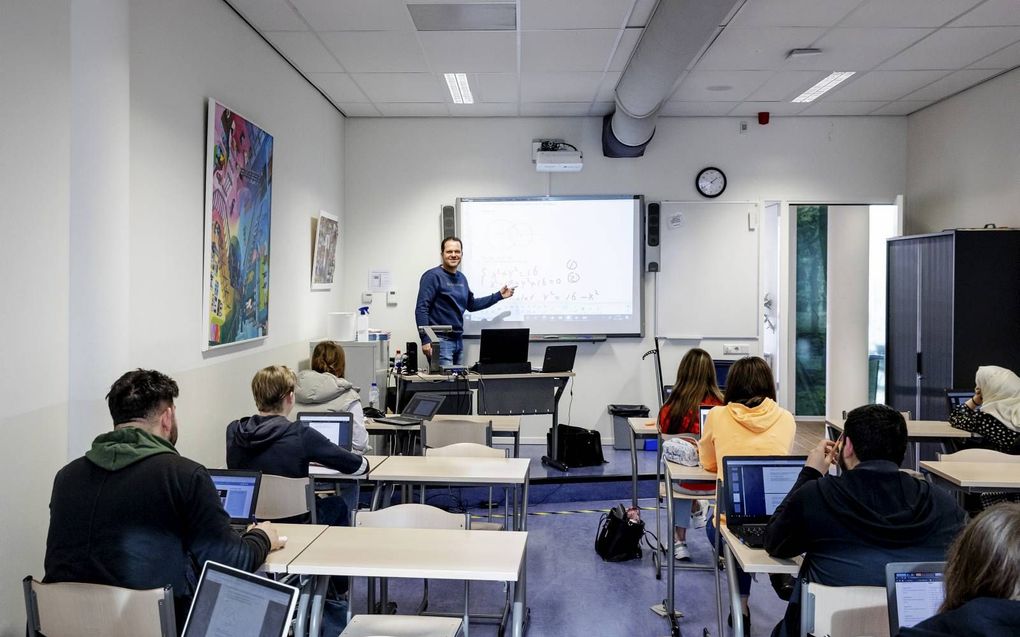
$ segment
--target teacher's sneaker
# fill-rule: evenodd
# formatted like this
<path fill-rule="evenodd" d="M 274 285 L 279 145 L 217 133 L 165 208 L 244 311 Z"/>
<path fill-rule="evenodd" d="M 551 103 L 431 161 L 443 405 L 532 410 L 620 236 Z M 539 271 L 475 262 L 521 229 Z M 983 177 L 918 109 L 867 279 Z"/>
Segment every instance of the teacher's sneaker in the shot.
<path fill-rule="evenodd" d="M 688 548 L 686 542 L 680 542 L 675 545 L 673 553 L 674 559 L 679 561 L 690 560 L 691 556 L 690 550 Z"/>

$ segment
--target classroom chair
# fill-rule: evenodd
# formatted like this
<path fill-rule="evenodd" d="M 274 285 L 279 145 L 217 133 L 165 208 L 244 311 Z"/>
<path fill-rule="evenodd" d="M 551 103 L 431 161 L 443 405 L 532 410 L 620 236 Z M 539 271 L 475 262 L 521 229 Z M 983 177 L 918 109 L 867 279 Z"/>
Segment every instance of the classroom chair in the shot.
<path fill-rule="evenodd" d="M 492 446 L 492 425 L 491 420 L 482 422 L 477 421 L 444 419 L 436 422 L 426 421 L 421 424 L 421 441 L 423 449 L 429 448 L 444 447 L 452 444 L 469 442 L 487 446 Z"/>
<path fill-rule="evenodd" d="M 507 458 L 507 450 L 497 449 L 480 444 L 468 442 L 462 442 L 445 446 L 425 449 L 425 455 L 440 457 Z M 472 530 L 502 530 L 505 525 L 492 521 L 492 509 L 491 505 L 493 490 L 490 486 L 489 491 L 489 510 L 486 522 L 478 522 L 472 523 Z M 509 500 L 508 495 L 509 489 L 504 489 L 504 501 L 505 505 L 504 520 L 509 520 Z M 422 489 L 422 499 L 426 490 Z"/>
<path fill-rule="evenodd" d="M 147 590 L 136 590 L 97 584 L 71 582 L 43 584 L 28 575 L 23 581 L 27 620 L 27 634 L 31 637 L 77 637 L 81 635 L 103 635 L 107 637 L 176 637 L 177 632 L 171 587 Z"/>
<path fill-rule="evenodd" d="M 1008 463 L 1020 463 L 1020 456 L 1008 454 L 990 449 L 980 448 L 970 448 L 951 453 L 945 453 L 939 454 L 939 461 L 956 462 L 985 462 Z"/>
<path fill-rule="evenodd" d="M 872 637 L 890 637 L 887 605 L 887 592 L 885 587 L 863 586 L 852 586 L 834 587 L 801 580 L 801 637 L 854 637 L 865 635 Z"/>
<path fill-rule="evenodd" d="M 389 637 L 456 637 L 461 634 L 462 620 L 458 618 L 388 615 L 357 615 L 352 618 L 339 637 L 371 637 L 382 635 Z"/>
<path fill-rule="evenodd" d="M 314 491 L 312 482 L 310 478 L 290 478 L 268 474 L 263 474 L 255 514 L 258 519 L 280 520 L 308 515 L 310 523 L 316 524 L 316 512 Z"/>

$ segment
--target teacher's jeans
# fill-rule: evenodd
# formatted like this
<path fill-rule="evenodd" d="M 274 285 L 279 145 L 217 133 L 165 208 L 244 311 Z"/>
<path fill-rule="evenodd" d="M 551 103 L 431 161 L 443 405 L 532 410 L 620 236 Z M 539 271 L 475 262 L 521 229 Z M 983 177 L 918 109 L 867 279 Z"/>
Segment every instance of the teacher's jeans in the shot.
<path fill-rule="evenodd" d="M 441 336 L 438 342 L 439 365 L 443 366 L 464 365 L 464 357 L 463 340 L 460 338 L 447 338 Z"/>

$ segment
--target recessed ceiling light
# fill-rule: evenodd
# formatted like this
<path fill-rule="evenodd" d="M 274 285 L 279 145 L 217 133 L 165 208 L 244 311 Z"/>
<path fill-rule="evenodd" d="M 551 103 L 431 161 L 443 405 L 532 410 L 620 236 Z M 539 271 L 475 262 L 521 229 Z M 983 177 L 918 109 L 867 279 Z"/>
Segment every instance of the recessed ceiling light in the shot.
<path fill-rule="evenodd" d="M 472 93 L 465 73 L 445 73 L 444 75 L 450 94 L 455 104 L 473 104 L 474 102 Z"/>
<path fill-rule="evenodd" d="M 808 47 L 804 48 L 794 48 L 787 52 L 787 59 L 798 57 L 806 57 L 818 55 L 822 53 L 822 50 L 818 48 Z"/>
<path fill-rule="evenodd" d="M 855 74 L 855 72 L 849 71 L 835 71 L 800 95 L 791 101 L 795 103 L 808 103 L 813 101 Z"/>
<path fill-rule="evenodd" d="M 733 87 L 730 85 L 712 85 L 706 87 L 706 90 L 716 92 L 720 92 L 732 90 Z"/>

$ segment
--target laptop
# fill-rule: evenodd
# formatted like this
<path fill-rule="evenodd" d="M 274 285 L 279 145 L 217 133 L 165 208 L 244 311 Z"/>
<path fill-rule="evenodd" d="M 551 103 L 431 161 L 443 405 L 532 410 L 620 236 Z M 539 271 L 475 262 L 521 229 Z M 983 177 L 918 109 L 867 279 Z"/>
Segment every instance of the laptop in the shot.
<path fill-rule="evenodd" d="M 704 429 L 709 413 L 714 407 L 713 405 L 700 405 L 699 409 L 700 430 L 703 434 Z"/>
<path fill-rule="evenodd" d="M 886 565 L 886 581 L 890 634 L 897 634 L 901 627 L 912 627 L 937 614 L 945 595 L 944 582 L 945 562 L 894 562 Z"/>
<path fill-rule="evenodd" d="M 183 631 L 183 637 L 287 637 L 298 597 L 298 589 L 291 586 L 207 560 L 204 566 Z"/>
<path fill-rule="evenodd" d="M 209 473 L 220 498 L 223 507 L 230 517 L 231 521 L 231 527 L 240 532 L 244 531 L 254 520 L 257 500 L 261 482 L 261 472 L 232 470 L 208 469 Z"/>
<path fill-rule="evenodd" d="M 528 359 L 530 328 L 506 328 L 502 329 L 488 328 L 481 330 L 477 371 L 482 374 L 502 374 L 531 373 L 531 365 Z"/>
<path fill-rule="evenodd" d="M 576 357 L 577 345 L 556 345 L 546 347 L 543 363 L 540 370 L 535 370 L 536 372 L 545 373 L 556 373 L 572 371 Z"/>
<path fill-rule="evenodd" d="M 771 515 L 793 487 L 806 461 L 806 456 L 729 456 L 723 458 L 724 484 L 724 502 L 727 528 L 747 546 L 761 549 L 764 545 L 764 532 Z"/>
<path fill-rule="evenodd" d="M 392 416 L 374 419 L 374 423 L 383 423 L 402 426 L 420 425 L 424 421 L 431 420 L 438 411 L 446 397 L 441 394 L 421 392 L 414 394 L 404 408 L 399 416 Z"/>
<path fill-rule="evenodd" d="M 353 415 L 348 412 L 299 412 L 297 416 L 297 420 L 324 435 L 330 442 L 351 452 L 353 443 Z"/>
<path fill-rule="evenodd" d="M 974 390 L 948 389 L 948 387 L 945 391 L 949 411 L 951 411 L 957 407 L 965 404 L 967 400 L 974 396 Z"/>

